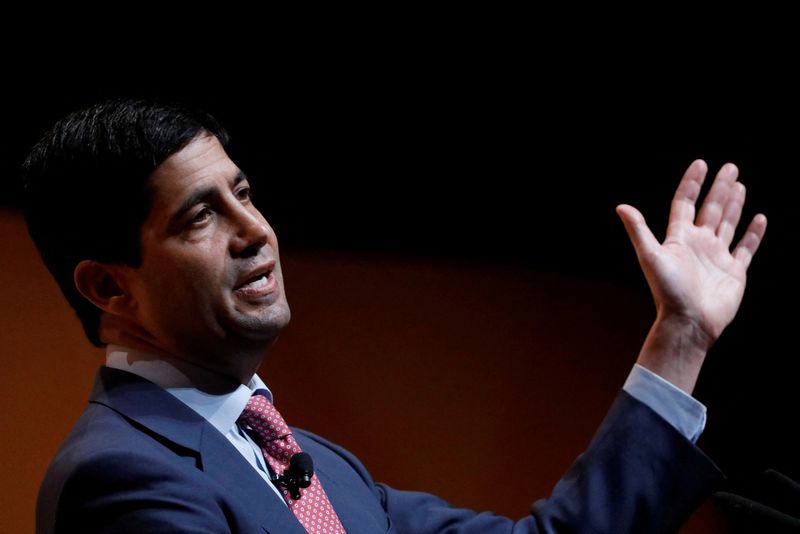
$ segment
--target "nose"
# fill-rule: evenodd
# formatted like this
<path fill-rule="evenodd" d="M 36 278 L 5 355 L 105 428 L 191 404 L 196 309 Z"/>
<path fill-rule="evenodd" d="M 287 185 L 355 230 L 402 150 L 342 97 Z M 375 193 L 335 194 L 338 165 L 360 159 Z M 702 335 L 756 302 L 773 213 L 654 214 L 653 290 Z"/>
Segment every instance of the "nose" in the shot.
<path fill-rule="evenodd" d="M 234 229 L 230 244 L 231 255 L 235 257 L 248 257 L 257 254 L 262 247 L 269 242 L 271 229 L 262 215 L 253 207 L 239 206 L 232 216 Z"/>

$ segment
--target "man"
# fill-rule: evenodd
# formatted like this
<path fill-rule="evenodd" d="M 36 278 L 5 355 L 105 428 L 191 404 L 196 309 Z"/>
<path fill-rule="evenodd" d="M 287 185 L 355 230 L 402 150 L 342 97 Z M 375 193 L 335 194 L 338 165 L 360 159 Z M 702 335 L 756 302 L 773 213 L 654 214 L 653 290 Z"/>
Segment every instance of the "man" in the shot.
<path fill-rule="evenodd" d="M 666 241 L 658 243 L 636 209 L 622 204 L 617 210 L 633 243 L 657 305 L 658 315 L 623 390 L 591 443 L 548 497 L 533 504 L 530 515 L 516 522 L 490 514 L 457 509 L 429 494 L 399 491 L 374 482 L 362 464 L 347 451 L 311 433 L 285 427 L 256 369 L 290 317 L 275 234 L 252 202 L 247 178 L 225 152 L 226 134 L 210 116 L 146 102 L 119 101 L 100 104 L 62 119 L 32 151 L 26 163 L 26 221 L 44 260 L 78 315 L 91 342 L 108 347 L 106 366 L 100 369 L 89 405 L 53 461 L 43 481 L 37 505 L 37 532 L 346 532 L 674 532 L 711 490 L 721 475 L 693 443 L 704 427 L 705 409 L 690 396 L 707 351 L 735 315 L 744 292 L 746 270 L 764 235 L 767 219 L 756 215 L 732 253 L 730 247 L 746 195 L 733 164 L 722 167 L 699 212 L 694 209 L 707 168 L 700 160 L 688 167 L 673 200 Z M 313 458 L 315 470 L 308 485 L 282 477 L 302 450 Z"/>

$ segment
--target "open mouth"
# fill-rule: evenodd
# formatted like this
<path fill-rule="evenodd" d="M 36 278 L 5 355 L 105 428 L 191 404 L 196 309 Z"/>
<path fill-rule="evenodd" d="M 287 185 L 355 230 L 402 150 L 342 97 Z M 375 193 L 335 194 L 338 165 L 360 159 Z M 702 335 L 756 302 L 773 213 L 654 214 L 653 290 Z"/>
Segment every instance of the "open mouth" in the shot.
<path fill-rule="evenodd" d="M 258 276 L 242 284 L 239 288 L 250 288 L 257 289 L 266 285 L 267 285 L 269 273 L 265 273 Z"/>
<path fill-rule="evenodd" d="M 254 275 L 235 287 L 234 290 L 245 289 L 258 289 L 267 285 L 272 274 L 272 265 L 266 270 Z"/>

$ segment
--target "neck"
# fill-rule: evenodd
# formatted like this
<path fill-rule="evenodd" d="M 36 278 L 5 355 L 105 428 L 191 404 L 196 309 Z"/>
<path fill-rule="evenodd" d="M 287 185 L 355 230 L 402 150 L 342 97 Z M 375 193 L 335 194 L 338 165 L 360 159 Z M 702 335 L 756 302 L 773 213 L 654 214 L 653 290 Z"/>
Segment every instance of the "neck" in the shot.
<path fill-rule="evenodd" d="M 151 335 L 139 328 L 127 328 L 110 320 L 101 320 L 100 337 L 107 344 L 130 348 L 141 358 L 164 360 L 177 368 L 199 389 L 206 391 L 207 388 L 218 389 L 218 383 L 225 383 L 248 384 L 258 369 L 264 357 L 274 342 L 275 338 L 257 341 L 243 340 L 226 340 L 214 346 L 199 344 L 191 346 L 179 343 L 174 340 L 163 340 Z"/>

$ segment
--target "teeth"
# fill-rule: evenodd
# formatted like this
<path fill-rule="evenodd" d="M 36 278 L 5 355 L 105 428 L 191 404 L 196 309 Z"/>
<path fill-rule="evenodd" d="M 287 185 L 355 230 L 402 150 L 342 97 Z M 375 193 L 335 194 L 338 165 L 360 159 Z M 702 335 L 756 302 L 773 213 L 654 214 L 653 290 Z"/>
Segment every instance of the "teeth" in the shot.
<path fill-rule="evenodd" d="M 253 281 L 246 284 L 242 287 L 256 288 L 258 288 L 262 287 L 267 284 L 267 278 L 265 275 L 261 275 L 261 276 Z"/>

